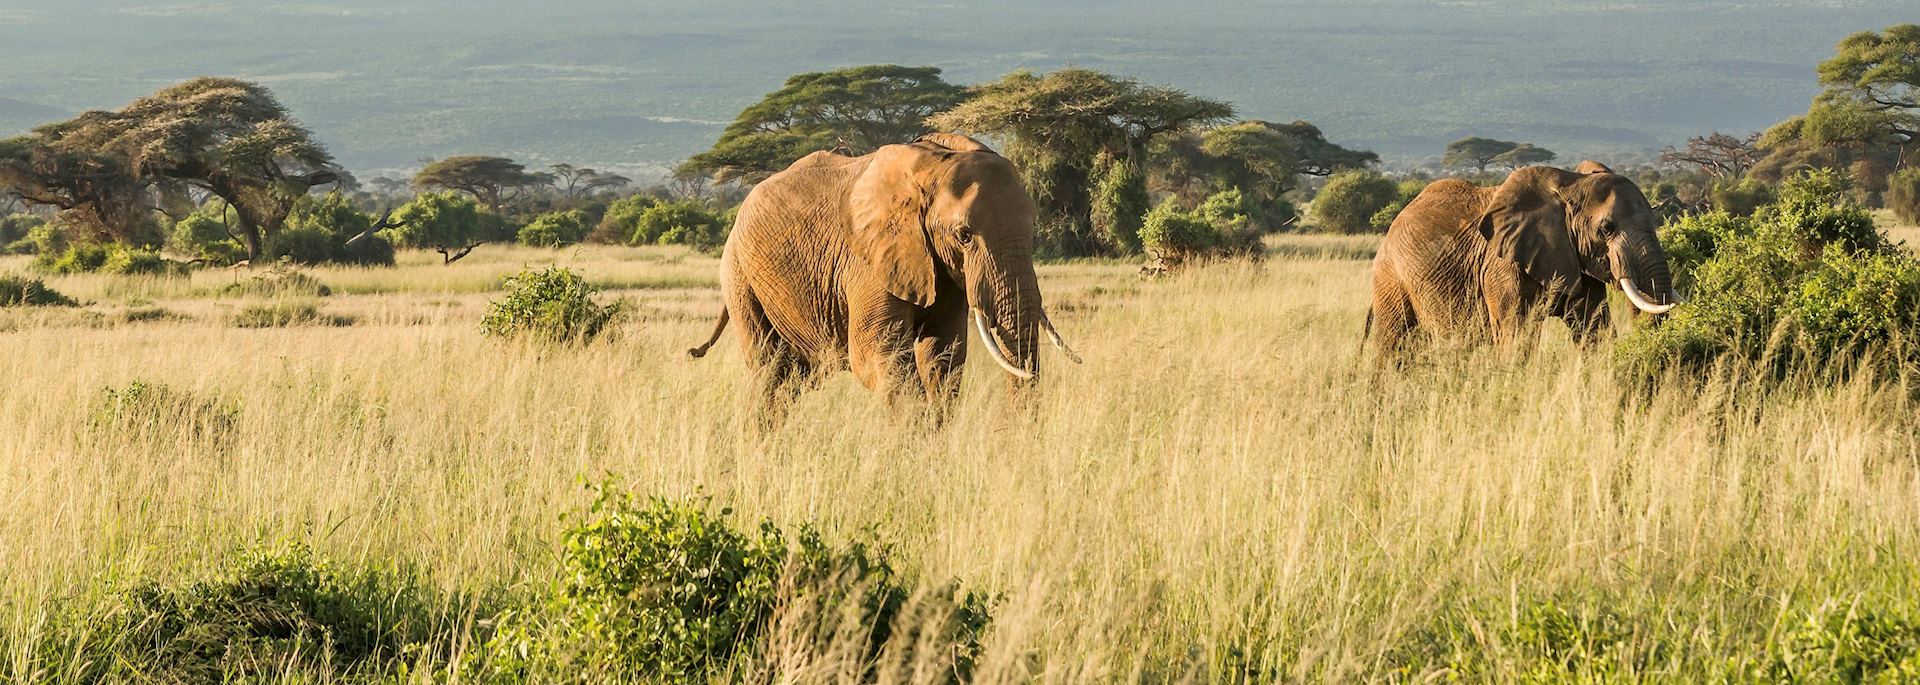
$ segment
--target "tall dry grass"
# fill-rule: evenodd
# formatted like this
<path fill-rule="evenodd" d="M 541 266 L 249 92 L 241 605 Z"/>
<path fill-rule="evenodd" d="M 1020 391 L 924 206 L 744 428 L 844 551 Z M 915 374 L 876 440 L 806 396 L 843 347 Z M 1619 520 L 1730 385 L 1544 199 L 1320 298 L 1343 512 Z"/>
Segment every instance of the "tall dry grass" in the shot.
<path fill-rule="evenodd" d="M 260 540 L 298 540 L 347 563 L 414 564 L 447 589 L 528 583 L 551 567 L 562 514 L 584 503 L 583 481 L 611 478 L 642 494 L 708 495 L 743 514 L 850 535 L 871 528 L 913 571 L 1001 594 L 977 678 L 982 682 L 1099 682 L 1299 679 L 1418 681 L 1469 660 L 1489 680 L 1518 680 L 1540 664 L 1526 618 L 1544 605 L 1629 626 L 1572 670 L 1633 680 L 1689 680 L 1740 672 L 1779 633 L 1822 604 L 1911 605 L 1920 519 L 1920 424 L 1910 389 L 1857 382 L 1762 391 L 1736 372 L 1637 392 L 1616 383 L 1606 351 L 1579 353 L 1556 330 L 1527 361 L 1477 351 L 1431 359 L 1399 375 L 1377 376 L 1355 357 L 1367 295 L 1368 238 L 1292 238 L 1266 263 L 1225 263 L 1146 281 L 1125 264 L 1061 264 L 1040 269 L 1054 319 L 1087 360 L 1077 367 L 1051 355 L 1035 400 L 1014 408 L 992 367 L 972 365 L 956 412 L 937 428 L 870 395 L 841 373 L 801 399 L 779 431 L 759 432 L 746 414 L 747 375 L 734 345 L 694 362 L 682 350 L 704 337 L 717 304 L 711 258 L 603 248 L 560 257 L 637 305 L 615 339 L 569 350 L 482 339 L 476 321 L 493 278 L 555 253 L 507 249 L 444 269 L 413 254 L 399 270 L 315 270 L 339 291 L 327 310 L 361 314 L 359 325 L 252 330 L 228 327 L 206 312 L 232 304 L 191 283 L 120 289 L 102 278 L 50 280 L 102 311 L 137 303 L 187 312 L 187 318 L 128 323 L 17 317 L 0 331 L 0 630 L 9 636 L 0 679 L 30 672 L 29 646 L 58 602 L 90 602 L 126 578 L 189 578 Z M 130 429 L 97 418 L 101 391 L 140 379 L 236 408 L 231 424 L 204 429 L 160 421 Z"/>

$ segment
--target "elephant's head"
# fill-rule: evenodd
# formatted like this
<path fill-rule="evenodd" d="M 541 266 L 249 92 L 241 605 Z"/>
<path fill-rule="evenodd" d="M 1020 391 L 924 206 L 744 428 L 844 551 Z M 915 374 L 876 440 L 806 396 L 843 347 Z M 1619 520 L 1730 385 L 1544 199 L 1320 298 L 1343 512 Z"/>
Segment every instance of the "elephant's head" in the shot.
<path fill-rule="evenodd" d="M 1002 368 L 1019 380 L 1030 380 L 1039 370 L 1037 353 L 1042 333 L 1063 349 L 1067 349 L 1045 315 L 1033 263 L 1035 207 L 1010 162 L 973 139 L 953 134 L 929 134 L 908 145 L 889 145 L 878 150 L 854 184 L 850 197 L 853 251 L 884 281 L 888 293 L 921 307 L 931 307 L 944 298 L 964 298 L 969 326 L 979 335 L 988 355 Z"/>
<path fill-rule="evenodd" d="M 1517 262 L 1527 275 L 1550 291 L 1569 292 L 1583 277 L 1620 287 L 1638 310 L 1650 314 L 1663 314 L 1679 303 L 1666 255 L 1656 236 L 1659 219 L 1636 184 L 1596 162 L 1587 161 L 1571 172 L 1552 167 L 1532 167 L 1516 170 L 1496 192 L 1478 226 L 1495 256 Z"/>

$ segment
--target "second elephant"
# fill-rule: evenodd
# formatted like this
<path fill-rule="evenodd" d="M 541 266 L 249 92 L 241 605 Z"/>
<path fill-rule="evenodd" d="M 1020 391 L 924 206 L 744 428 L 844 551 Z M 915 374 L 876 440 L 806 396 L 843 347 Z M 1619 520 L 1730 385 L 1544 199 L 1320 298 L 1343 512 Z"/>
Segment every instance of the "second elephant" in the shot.
<path fill-rule="evenodd" d="M 1533 321 L 1546 315 L 1565 319 L 1578 342 L 1591 340 L 1609 325 L 1606 288 L 1619 286 L 1637 309 L 1646 314 L 1664 314 L 1679 302 L 1665 253 L 1656 234 L 1658 218 L 1635 183 L 1595 162 L 1584 162 L 1573 171 L 1545 166 L 1517 169 L 1498 187 L 1484 188 L 1456 179 L 1439 180 L 1422 191 L 1393 222 L 1373 264 L 1373 295 L 1368 330 L 1377 337 L 1382 360 L 1400 353 L 1409 335 L 1418 329 L 1446 337 L 1492 340 L 1503 345 L 1519 343 Z"/>

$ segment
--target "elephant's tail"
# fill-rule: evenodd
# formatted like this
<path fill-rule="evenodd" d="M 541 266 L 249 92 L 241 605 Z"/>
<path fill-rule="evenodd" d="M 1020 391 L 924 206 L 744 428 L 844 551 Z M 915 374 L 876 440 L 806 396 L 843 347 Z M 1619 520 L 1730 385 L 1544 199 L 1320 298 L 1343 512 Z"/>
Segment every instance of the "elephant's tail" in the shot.
<path fill-rule="evenodd" d="M 1366 345 L 1369 338 L 1374 318 L 1374 311 L 1372 307 L 1369 307 L 1363 327 L 1363 332 L 1356 353 L 1356 359 L 1363 359 Z"/>
<path fill-rule="evenodd" d="M 688 350 L 689 356 L 693 358 L 702 358 L 719 339 L 729 323 L 729 310 L 723 305 L 717 322 L 710 337 L 704 344 Z"/>

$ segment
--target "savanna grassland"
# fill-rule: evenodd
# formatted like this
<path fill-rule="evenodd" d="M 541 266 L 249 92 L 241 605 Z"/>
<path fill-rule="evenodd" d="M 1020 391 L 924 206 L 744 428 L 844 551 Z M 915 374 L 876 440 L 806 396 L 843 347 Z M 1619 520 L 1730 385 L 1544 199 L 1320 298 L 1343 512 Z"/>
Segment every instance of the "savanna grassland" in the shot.
<path fill-rule="evenodd" d="M 706 360 L 687 359 L 718 311 L 715 259 L 678 248 L 485 248 L 449 267 L 429 253 L 402 253 L 399 269 L 311 268 L 334 294 L 301 299 L 320 315 L 303 324 L 250 328 L 233 325 L 257 299 L 222 291 L 248 274 L 208 269 L 178 280 L 74 275 L 46 281 L 85 307 L 0 309 L 0 682 L 75 681 L 109 655 L 101 612 L 131 587 L 193 583 L 261 547 L 297 546 L 337 567 L 403 570 L 431 591 L 422 646 L 349 676 L 407 682 L 472 680 L 458 665 L 496 627 L 490 608 L 554 582 L 564 533 L 593 499 L 589 482 L 732 510 L 731 517 L 886 545 L 902 574 L 977 590 L 993 600 L 972 672 L 974 682 L 1460 681 L 1772 681 L 1792 665 L 1842 679 L 1852 664 L 1912 658 L 1920 593 L 1920 407 L 1906 382 L 1802 381 L 1759 385 L 1735 368 L 1646 389 L 1619 383 L 1606 348 L 1580 353 L 1552 326 L 1537 354 L 1519 362 L 1491 352 L 1437 354 L 1399 375 L 1377 376 L 1357 358 L 1374 237 L 1280 236 L 1263 262 L 1225 262 L 1145 280 L 1132 262 L 1046 263 L 1039 271 L 1054 319 L 1087 361 L 1077 366 L 1051 354 L 1039 390 L 1015 404 L 991 366 L 972 364 L 959 405 L 941 426 L 886 404 L 840 373 L 801 399 L 778 430 L 761 431 L 747 411 L 748 375 L 732 338 Z M 483 338 L 477 322 L 505 274 L 551 261 L 570 267 L 627 304 L 614 336 L 576 347 Z M 907 669 L 859 674 L 814 667 L 801 654 L 772 669 L 779 682 L 936 681 L 945 675 Z M 168 388 L 174 409 L 128 422 L 106 409 L 134 383 Z M 285 682 L 325 682 L 348 677 L 294 660 L 260 669 Z"/>

